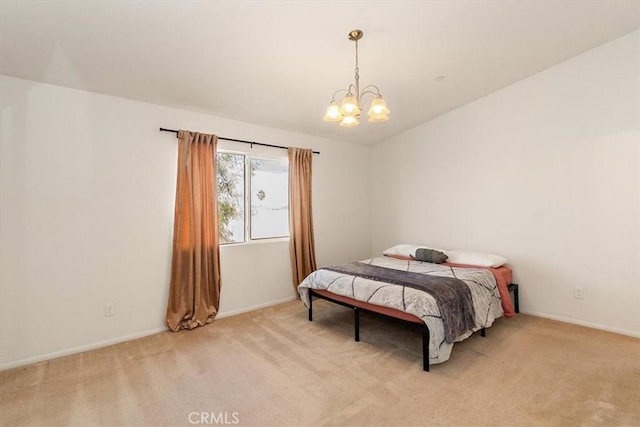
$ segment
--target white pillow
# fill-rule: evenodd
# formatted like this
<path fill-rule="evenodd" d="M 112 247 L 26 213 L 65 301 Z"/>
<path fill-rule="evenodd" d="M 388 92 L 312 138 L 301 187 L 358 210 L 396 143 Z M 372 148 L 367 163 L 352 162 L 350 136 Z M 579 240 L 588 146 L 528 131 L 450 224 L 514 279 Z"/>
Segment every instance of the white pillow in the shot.
<path fill-rule="evenodd" d="M 415 255 L 417 249 L 422 248 L 432 249 L 448 254 L 448 252 L 440 249 L 433 248 L 426 246 L 422 245 L 406 244 L 400 244 L 389 248 L 383 251 L 383 255 L 388 256 L 399 256 L 409 258 Z"/>
<path fill-rule="evenodd" d="M 447 262 L 452 263 L 473 265 L 477 266 L 497 268 L 507 263 L 507 259 L 501 256 L 488 253 L 457 250 L 446 251 L 448 257 Z"/>

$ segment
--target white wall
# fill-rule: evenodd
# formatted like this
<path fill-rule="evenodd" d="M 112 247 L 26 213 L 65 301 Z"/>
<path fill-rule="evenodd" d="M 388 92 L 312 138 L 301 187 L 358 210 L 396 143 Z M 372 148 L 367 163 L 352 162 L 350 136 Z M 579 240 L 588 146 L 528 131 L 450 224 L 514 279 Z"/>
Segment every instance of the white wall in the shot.
<path fill-rule="evenodd" d="M 374 254 L 398 242 L 493 252 L 508 257 L 520 286 L 522 311 L 638 336 L 640 330 L 640 30 L 597 48 L 440 117 L 374 147 L 372 155 L 372 171 L 387 171 L 372 175 L 372 241 Z M 584 300 L 574 299 L 574 287 L 584 288 Z"/>
<path fill-rule="evenodd" d="M 321 151 L 314 159 L 314 213 L 318 262 L 322 265 L 365 258 L 370 254 L 369 183 L 370 148 L 186 111 L 7 77 L 0 76 L 1 99 L 0 136 L 0 369 L 163 330 L 169 281 L 175 188 L 177 142 L 173 134 L 159 132 L 157 127 L 182 128 L 280 145 L 306 147 Z M 220 317 L 293 298 L 287 242 L 228 246 L 221 249 L 222 288 Z M 286 150 L 256 147 L 252 151 L 285 156 Z M 104 304 L 115 303 L 115 317 L 104 317 Z M 244 144 L 221 142 L 221 148 L 250 149 Z"/>

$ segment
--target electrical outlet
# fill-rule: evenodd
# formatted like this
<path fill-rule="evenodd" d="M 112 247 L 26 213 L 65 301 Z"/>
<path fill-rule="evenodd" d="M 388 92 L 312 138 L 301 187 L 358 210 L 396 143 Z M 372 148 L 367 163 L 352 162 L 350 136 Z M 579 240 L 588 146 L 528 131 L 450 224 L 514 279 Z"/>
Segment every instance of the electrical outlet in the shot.
<path fill-rule="evenodd" d="M 575 287 L 574 290 L 574 298 L 577 299 L 584 299 L 584 291 L 582 287 Z"/>
<path fill-rule="evenodd" d="M 108 304 L 106 304 L 104 308 L 104 316 L 106 317 L 110 317 L 115 315 L 115 310 L 113 302 Z"/>

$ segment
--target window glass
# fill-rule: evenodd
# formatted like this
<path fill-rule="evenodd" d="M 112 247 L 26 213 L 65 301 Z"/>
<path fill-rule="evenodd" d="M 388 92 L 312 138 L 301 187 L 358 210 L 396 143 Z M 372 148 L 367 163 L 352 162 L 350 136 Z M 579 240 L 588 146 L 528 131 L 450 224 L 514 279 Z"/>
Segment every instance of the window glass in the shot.
<path fill-rule="evenodd" d="M 216 156 L 217 188 L 219 220 L 219 235 L 221 244 L 234 243 L 240 243 L 245 241 L 245 156 L 238 154 L 218 152 Z"/>
<path fill-rule="evenodd" d="M 250 158 L 250 196 L 251 212 L 250 221 L 251 239 L 260 239 L 282 237 L 289 236 L 288 203 L 288 164 L 286 159 L 270 159 Z"/>

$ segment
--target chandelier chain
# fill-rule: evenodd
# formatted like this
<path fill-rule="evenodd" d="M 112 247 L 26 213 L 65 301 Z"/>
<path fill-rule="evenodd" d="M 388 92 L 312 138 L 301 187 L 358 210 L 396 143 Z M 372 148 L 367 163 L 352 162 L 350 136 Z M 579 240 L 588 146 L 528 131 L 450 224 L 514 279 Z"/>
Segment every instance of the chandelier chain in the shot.
<path fill-rule="evenodd" d="M 361 94 L 360 96 L 359 77 L 359 73 L 358 52 L 358 41 L 356 38 L 355 43 L 356 62 L 355 73 L 355 91 L 356 91 L 355 95 L 358 106 L 358 109 L 360 110 L 362 109 L 360 101 Z"/>
<path fill-rule="evenodd" d="M 355 43 L 356 59 L 356 69 L 358 69 L 358 42 L 356 39 Z"/>

